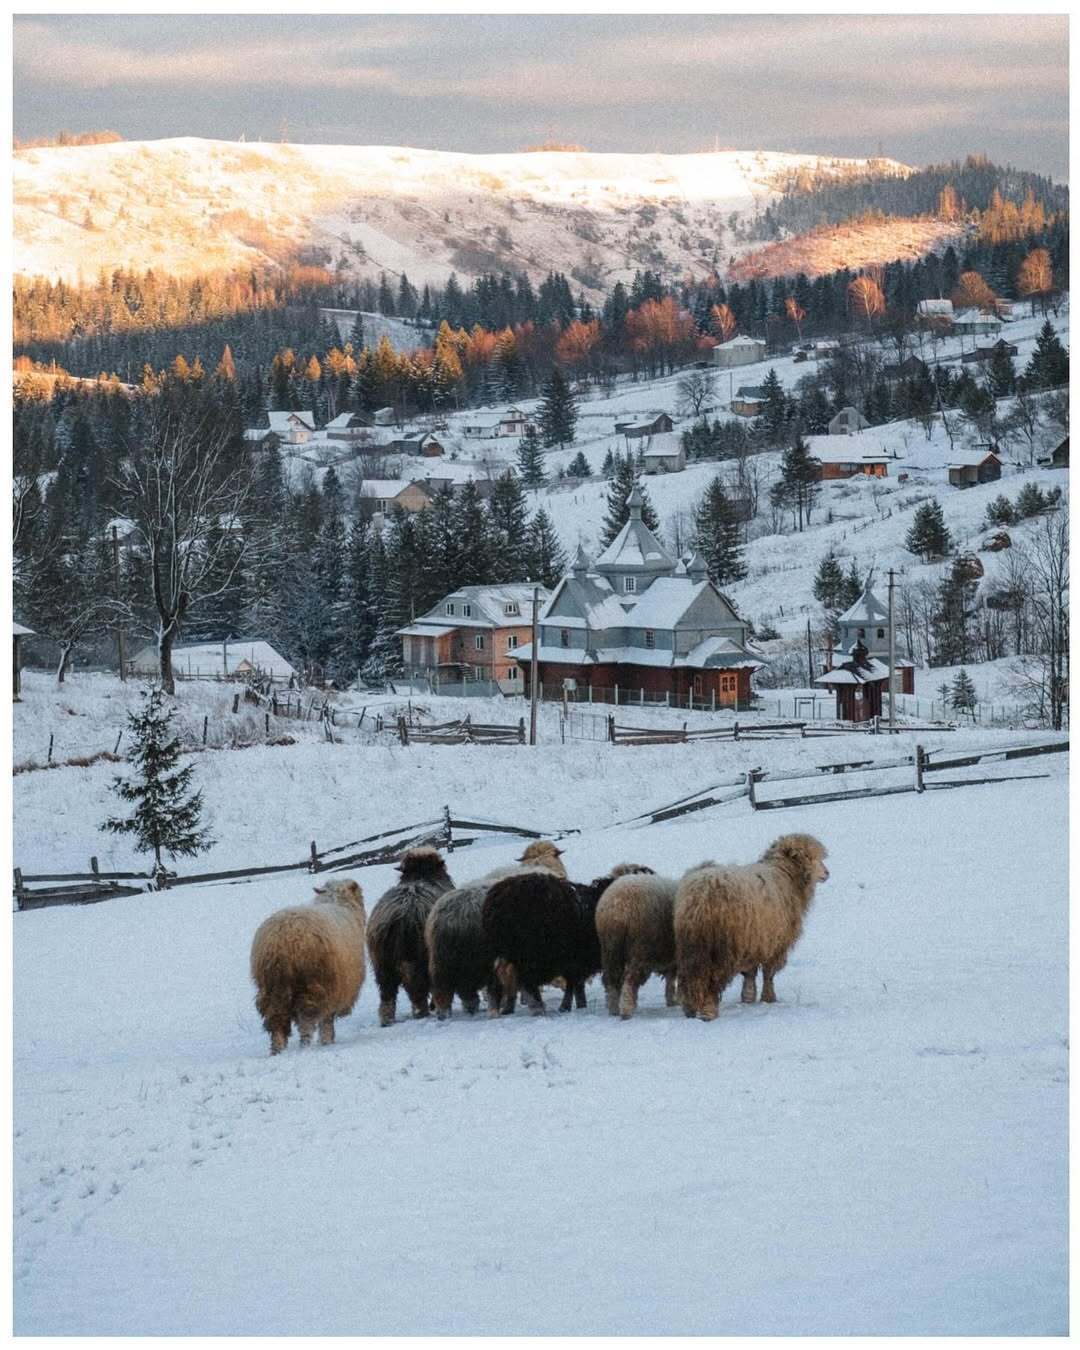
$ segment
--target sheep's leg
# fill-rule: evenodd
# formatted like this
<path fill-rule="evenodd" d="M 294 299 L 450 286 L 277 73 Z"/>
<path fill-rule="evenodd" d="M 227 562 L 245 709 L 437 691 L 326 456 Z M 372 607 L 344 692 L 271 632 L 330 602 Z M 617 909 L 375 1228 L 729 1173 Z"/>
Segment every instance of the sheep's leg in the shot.
<path fill-rule="evenodd" d="M 298 1018 L 299 1038 L 301 1046 L 310 1046 L 316 1025 L 316 1018 L 306 1013 Z"/>
<path fill-rule="evenodd" d="M 523 991 L 531 1016 L 545 1015 L 546 1009 L 538 985 L 523 984 Z"/>
<path fill-rule="evenodd" d="M 757 966 L 742 972 L 743 981 L 741 995 L 741 1002 L 753 1004 L 756 1000 L 756 982 Z M 766 987 L 772 987 L 766 976 Z"/>
<path fill-rule="evenodd" d="M 453 995 L 453 991 L 436 988 L 433 992 L 433 998 L 437 1020 L 445 1020 L 450 1018 Z"/>
<path fill-rule="evenodd" d="M 480 999 L 478 991 L 474 991 L 461 999 L 464 1009 L 469 1016 L 474 1016 L 479 1012 L 480 1006 Z"/>
<path fill-rule="evenodd" d="M 329 1045 L 334 1043 L 335 1037 L 334 1018 L 332 1015 L 322 1019 L 319 1024 L 319 1043 L 323 1045 Z"/>
<path fill-rule="evenodd" d="M 291 1027 L 289 1020 L 273 1021 L 267 1028 L 270 1034 L 271 1055 L 276 1055 L 286 1048 L 289 1038 Z"/>
<path fill-rule="evenodd" d="M 380 1000 L 378 1013 L 380 1026 L 385 1027 L 394 1024 L 396 1017 L 396 1004 L 399 985 L 397 979 L 388 975 L 382 975 L 377 980 L 380 996 Z"/>
<path fill-rule="evenodd" d="M 774 976 L 779 970 L 783 968 L 784 962 L 780 962 L 775 964 L 763 966 L 763 978 L 761 999 L 762 1003 L 773 1003 L 777 1001 L 773 982 Z"/>
<path fill-rule="evenodd" d="M 574 983 L 568 979 L 565 983 L 563 995 L 559 1007 L 559 1011 L 563 1013 L 571 1011 L 573 1007 L 574 991 Z"/>
<path fill-rule="evenodd" d="M 503 994 L 502 987 L 494 974 L 485 988 L 487 1012 L 489 1017 L 498 1017 L 502 1011 L 502 1000 Z"/>
<path fill-rule="evenodd" d="M 587 1001 L 585 981 L 581 980 L 574 985 L 575 1005 L 578 1009 L 583 1009 L 587 1007 Z"/>
<path fill-rule="evenodd" d="M 665 1005 L 670 1008 L 678 1005 L 677 979 L 674 971 L 669 971 L 664 974 L 665 990 Z"/>
<path fill-rule="evenodd" d="M 429 984 L 425 971 L 410 964 L 406 964 L 403 969 L 403 981 L 406 993 L 412 1006 L 412 1017 L 417 1018 L 423 1018 L 429 1015 Z"/>
<path fill-rule="evenodd" d="M 517 1004 L 519 989 L 519 976 L 516 966 L 512 962 L 501 960 L 496 962 L 495 969 L 495 978 L 497 987 L 501 988 L 501 999 L 497 998 L 496 1002 L 502 1015 L 513 1015 Z"/>
<path fill-rule="evenodd" d="M 617 1016 L 619 1012 L 619 1004 L 620 990 L 619 986 L 614 986 L 605 984 L 605 996 L 608 1015 Z"/>
<path fill-rule="evenodd" d="M 646 978 L 645 973 L 638 968 L 632 966 L 627 968 L 624 978 L 619 1001 L 619 1015 L 625 1020 L 633 1016 L 637 1008 L 639 988 Z"/>

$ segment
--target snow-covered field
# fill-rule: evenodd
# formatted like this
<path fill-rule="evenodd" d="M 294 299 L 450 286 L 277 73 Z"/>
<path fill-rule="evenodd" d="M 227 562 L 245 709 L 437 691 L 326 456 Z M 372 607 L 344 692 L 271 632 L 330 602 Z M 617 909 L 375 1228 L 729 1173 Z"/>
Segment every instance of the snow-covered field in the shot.
<path fill-rule="evenodd" d="M 15 1332 L 27 1334 L 675 1334 L 737 1333 L 1064 1334 L 1066 1327 L 1066 757 L 999 766 L 1000 773 L 1048 773 L 1033 780 L 752 815 L 744 802 L 650 828 L 602 827 L 740 769 L 846 757 L 851 739 L 638 749 L 582 744 L 521 749 L 298 747 L 203 755 L 198 762 L 220 863 L 302 851 L 314 828 L 333 843 L 436 813 L 442 803 L 519 823 L 582 828 L 563 843 L 572 877 L 587 878 L 628 857 L 673 873 L 702 858 L 751 859 L 778 833 L 807 829 L 827 842 L 831 870 L 771 1006 L 725 1003 L 714 1025 L 685 1020 L 652 981 L 633 1023 L 608 1019 L 596 983 L 581 1014 L 378 1025 L 370 986 L 332 1047 L 268 1058 L 245 967 L 250 936 L 266 913 L 309 892 L 303 875 L 15 915 Z M 16 855 L 23 865 L 85 863 L 111 768 L 100 766 L 16 778 Z M 508 842 L 451 855 L 453 876 L 466 879 L 520 851 Z M 1002 733 L 955 732 L 942 745 L 1006 744 Z M 385 866 L 360 875 L 370 905 L 393 878 Z M 96 850 L 116 861 L 131 856 L 100 836 Z M 897 742 L 871 738 L 875 756 L 896 752 Z"/>

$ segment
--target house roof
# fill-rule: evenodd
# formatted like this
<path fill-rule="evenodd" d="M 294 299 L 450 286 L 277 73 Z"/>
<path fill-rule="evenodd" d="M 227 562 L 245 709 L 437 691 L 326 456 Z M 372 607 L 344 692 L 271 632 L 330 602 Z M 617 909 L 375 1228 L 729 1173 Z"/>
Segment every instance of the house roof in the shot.
<path fill-rule="evenodd" d="M 313 412 L 309 410 L 287 410 L 283 411 L 271 411 L 267 413 L 270 430 L 279 431 L 287 430 L 290 424 L 294 420 L 298 421 L 310 430 L 315 430 L 315 420 Z"/>
<path fill-rule="evenodd" d="M 282 679 L 296 674 L 294 667 L 266 641 L 236 640 L 225 644 L 225 652 L 221 642 L 175 646 L 171 652 L 174 669 L 191 671 L 209 675 L 233 673 L 242 661 Z M 139 651 L 132 660 L 132 665 L 139 669 L 157 669 L 159 665 L 159 652 L 156 644 L 150 644 Z"/>
<path fill-rule="evenodd" d="M 952 301 L 948 299 L 925 299 L 918 302 L 917 312 L 921 315 L 944 317 L 952 317 L 954 310 Z"/>
<path fill-rule="evenodd" d="M 762 659 L 757 659 L 752 649 L 741 645 L 729 636 L 713 636 L 704 639 L 684 656 L 675 658 L 674 666 L 700 668 L 740 668 L 759 669 L 768 664 Z"/>
<path fill-rule="evenodd" d="M 627 499 L 631 515 L 616 537 L 594 562 L 594 569 L 600 572 L 615 571 L 671 572 L 677 564 L 641 518 L 643 497 L 636 486 Z"/>
<path fill-rule="evenodd" d="M 947 468 L 979 467 L 992 458 L 1000 464 L 1000 457 L 992 450 L 956 450 L 951 453 L 947 462 Z"/>
<path fill-rule="evenodd" d="M 807 437 L 806 441 L 810 456 L 822 463 L 878 463 L 891 461 L 895 456 L 874 445 L 870 439 L 857 433 L 851 435 L 841 434 L 823 434 Z"/>
<path fill-rule="evenodd" d="M 388 499 L 396 496 L 413 484 L 405 480 L 378 480 L 364 478 L 362 485 L 361 492 L 364 497 L 383 499 Z M 427 490 L 424 484 L 415 484 L 426 492 Z"/>
<path fill-rule="evenodd" d="M 663 577 L 656 579 L 634 604 L 623 620 L 624 624 L 651 629 L 666 629 L 674 627 L 697 599 L 702 595 L 709 585 L 707 580 L 694 582 L 684 575 Z"/>
<path fill-rule="evenodd" d="M 839 668 L 826 672 L 815 678 L 814 683 L 827 686 L 848 685 L 860 686 L 870 683 L 876 683 L 889 679 L 889 667 L 875 657 L 869 656 L 865 664 L 858 666 L 851 660 Z"/>
<path fill-rule="evenodd" d="M 13 636 L 17 637 L 35 635 L 35 631 L 15 621 L 13 621 Z"/>
<path fill-rule="evenodd" d="M 724 348 L 754 346 L 760 346 L 764 347 L 766 344 L 764 340 L 741 334 L 720 345 Z"/>
<path fill-rule="evenodd" d="M 446 626 L 448 620 L 454 620 L 446 630 L 455 627 L 506 627 L 509 620 L 517 626 L 530 620 L 534 583 L 508 583 L 499 585 L 483 585 L 463 586 L 444 596 L 427 614 L 413 622 L 425 625 L 424 632 L 431 633 L 428 621 Z M 457 606 L 469 604 L 474 611 L 470 616 L 446 615 L 444 606 L 452 602 Z M 539 586 L 541 613 L 550 595 L 546 587 Z M 518 614 L 509 617 L 504 609 L 507 604 L 518 605 Z M 399 634 L 404 634 L 407 630 L 399 630 Z"/>
<path fill-rule="evenodd" d="M 657 457 L 666 457 L 678 455 L 682 451 L 681 433 L 674 431 L 657 433 L 652 436 L 649 447 L 644 451 L 644 458 Z"/>
<path fill-rule="evenodd" d="M 867 626 L 875 626 L 888 622 L 888 610 L 872 590 L 868 579 L 859 598 L 849 609 L 839 616 L 838 622 L 848 624 L 859 624 Z"/>
<path fill-rule="evenodd" d="M 412 636 L 435 637 L 444 636 L 454 631 L 458 625 L 454 624 L 440 624 L 433 621 L 428 623 L 421 618 L 402 628 L 396 630 L 396 636 Z"/>

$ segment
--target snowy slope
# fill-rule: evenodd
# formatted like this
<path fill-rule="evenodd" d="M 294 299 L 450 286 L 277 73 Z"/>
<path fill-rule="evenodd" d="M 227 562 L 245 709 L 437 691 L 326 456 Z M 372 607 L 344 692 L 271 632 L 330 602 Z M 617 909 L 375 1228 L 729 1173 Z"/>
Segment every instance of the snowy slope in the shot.
<path fill-rule="evenodd" d="M 753 816 L 744 804 L 644 830 L 595 827 L 724 774 L 749 753 L 766 766 L 821 754 L 828 742 L 650 749 L 573 745 L 529 751 L 413 747 L 406 753 L 309 746 L 201 760 L 222 858 L 255 845 L 274 855 L 312 824 L 350 837 L 422 815 L 445 798 L 491 816 L 584 828 L 564 844 L 571 876 L 586 878 L 627 857 L 673 872 L 707 856 L 748 860 L 783 830 L 811 830 L 828 844 L 830 871 L 770 1008 L 725 1002 L 718 1023 L 687 1022 L 651 981 L 635 1022 L 608 1019 L 595 983 L 584 1014 L 378 1025 L 370 985 L 332 1048 L 268 1058 L 245 969 L 250 936 L 265 914 L 308 893 L 307 877 L 203 888 L 15 916 L 15 1332 L 25 1334 L 784 1334 L 1064 1334 L 1066 1327 L 1066 788 L 1064 756 L 1038 763 L 1049 778 Z M 18 847 L 31 862 L 83 851 L 100 811 L 103 768 L 17 778 Z M 510 845 L 452 855 L 453 875 L 464 879 L 519 852 Z M 393 879 L 382 867 L 361 874 L 370 903 Z M 48 821 L 31 807 L 42 779 L 52 779 Z"/>
<path fill-rule="evenodd" d="M 15 272 L 72 280 L 95 277 L 101 267 L 150 266 L 177 274 L 285 260 L 306 249 L 308 258 L 343 262 L 353 273 L 406 272 L 414 284 L 445 281 L 452 270 L 466 276 L 489 270 L 526 271 L 536 280 L 553 268 L 570 273 L 593 296 L 645 265 L 678 274 L 721 267 L 736 249 L 727 218 L 752 213 L 770 199 L 780 178 L 802 165 L 826 173 L 864 166 L 866 162 L 769 152 L 728 151 L 691 155 L 556 153 L 473 155 L 404 148 L 262 144 L 180 139 L 24 150 L 14 154 Z"/>

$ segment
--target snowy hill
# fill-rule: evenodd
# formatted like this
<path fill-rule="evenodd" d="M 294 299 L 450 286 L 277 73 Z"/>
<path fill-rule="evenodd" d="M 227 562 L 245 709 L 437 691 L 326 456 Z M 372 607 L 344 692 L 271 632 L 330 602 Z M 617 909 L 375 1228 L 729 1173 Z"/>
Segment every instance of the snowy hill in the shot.
<path fill-rule="evenodd" d="M 1064 1334 L 1067 1324 L 1067 756 L 990 769 L 1024 780 L 752 815 L 745 802 L 643 829 L 610 824 L 734 772 L 850 757 L 850 740 L 822 741 L 632 748 L 578 742 L 522 748 L 300 746 L 197 757 L 221 867 L 304 852 L 312 832 L 329 844 L 438 814 L 448 799 L 460 813 L 582 832 L 563 841 L 570 876 L 587 879 L 628 858 L 673 875 L 704 857 L 749 861 L 782 831 L 812 831 L 828 845 L 830 872 L 770 1005 L 742 1006 L 729 990 L 715 1024 L 687 1021 L 651 980 L 634 1022 L 609 1019 L 594 981 L 587 1009 L 565 1017 L 405 1021 L 380 1030 L 372 978 L 333 1046 L 269 1058 L 246 970 L 251 933 L 272 910 L 308 898 L 312 878 L 295 874 L 14 916 L 14 1315 L 17 1334 Z M 97 839 L 105 865 L 131 862 L 128 841 L 97 835 L 111 765 L 16 777 L 17 862 L 28 869 L 81 863 Z M 451 875 L 463 881 L 520 853 L 520 842 L 451 854 Z M 1017 734 L 958 732 L 936 738 L 956 750 L 1013 743 Z M 383 866 L 359 873 L 370 906 L 397 875 Z M 907 735 L 873 750 L 909 754 Z"/>
<path fill-rule="evenodd" d="M 675 274 L 721 269 L 740 248 L 731 236 L 730 218 L 751 215 L 775 196 L 775 185 L 800 166 L 836 176 L 867 163 L 774 152 L 725 151 L 705 154 L 601 154 L 558 152 L 473 155 L 404 148 L 257 144 L 182 138 L 18 151 L 13 158 L 15 273 L 73 280 L 119 266 L 160 269 L 177 275 L 299 259 L 344 265 L 351 274 L 406 273 L 414 284 L 445 281 L 452 270 L 467 277 L 488 270 L 525 271 L 537 280 L 550 270 L 566 271 L 593 297 L 644 266 Z M 885 167 L 901 175 L 907 168 L 890 160 Z"/>

